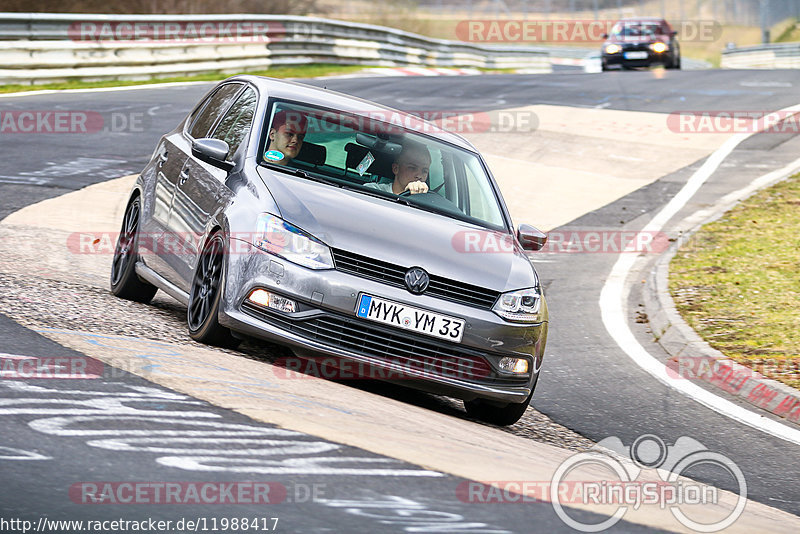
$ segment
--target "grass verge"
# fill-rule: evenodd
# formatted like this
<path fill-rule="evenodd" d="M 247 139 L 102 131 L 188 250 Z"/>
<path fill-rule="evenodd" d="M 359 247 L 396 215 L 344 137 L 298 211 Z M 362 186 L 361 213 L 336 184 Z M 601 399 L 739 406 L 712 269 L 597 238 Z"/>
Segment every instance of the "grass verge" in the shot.
<path fill-rule="evenodd" d="M 161 78 L 134 81 L 118 80 L 108 80 L 89 82 L 74 81 L 36 85 L 0 85 L 0 93 L 7 93 L 36 90 L 56 90 L 114 87 L 175 82 L 213 81 L 222 80 L 234 74 L 210 73 L 192 76 Z M 246 74 L 266 76 L 277 78 L 305 78 L 357 72 L 369 67 L 362 65 L 313 64 L 288 67 L 278 67 L 262 71 L 247 72 Z"/>
<path fill-rule="evenodd" d="M 670 267 L 669 288 L 678 310 L 686 321 L 712 346 L 734 360 L 800 390 L 800 242 L 800 174 L 756 194 L 727 213 L 720 219 L 703 227 L 679 250 Z"/>

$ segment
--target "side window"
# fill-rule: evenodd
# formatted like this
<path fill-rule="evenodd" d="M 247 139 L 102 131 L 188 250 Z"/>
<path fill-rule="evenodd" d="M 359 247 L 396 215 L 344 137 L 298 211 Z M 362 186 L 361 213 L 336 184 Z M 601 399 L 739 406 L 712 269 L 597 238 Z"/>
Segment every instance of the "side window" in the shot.
<path fill-rule="evenodd" d="M 468 215 L 487 221 L 498 226 L 503 226 L 502 214 L 490 204 L 490 199 L 495 197 L 488 179 L 482 178 L 484 172 L 476 158 L 471 158 L 465 167 L 466 173 L 466 184 L 467 194 L 469 198 L 469 208 Z"/>
<path fill-rule="evenodd" d="M 256 93 L 252 88 L 247 88 L 237 100 L 219 123 L 211 137 L 224 141 L 228 144 L 230 148 L 229 155 L 233 155 L 236 151 L 243 140 L 250 131 L 255 111 L 256 103 Z"/>
<path fill-rule="evenodd" d="M 215 92 L 208 100 L 206 104 L 194 120 L 190 129 L 190 135 L 195 139 L 205 137 L 222 111 L 226 109 L 241 88 L 241 84 L 232 83 L 224 85 Z"/>

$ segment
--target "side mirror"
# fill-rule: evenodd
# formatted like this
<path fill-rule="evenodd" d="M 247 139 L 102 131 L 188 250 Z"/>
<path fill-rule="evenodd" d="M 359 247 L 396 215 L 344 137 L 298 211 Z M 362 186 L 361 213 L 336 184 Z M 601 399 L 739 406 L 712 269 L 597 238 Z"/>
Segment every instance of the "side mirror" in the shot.
<path fill-rule="evenodd" d="M 233 163 L 226 160 L 229 150 L 229 146 L 225 141 L 209 138 L 195 139 L 192 143 L 192 155 L 205 162 L 222 169 L 228 171 L 233 168 Z"/>
<path fill-rule="evenodd" d="M 609 35 L 610 34 L 604 33 L 603 32 L 602 37 L 604 40 L 608 39 Z"/>
<path fill-rule="evenodd" d="M 678 32 L 673 30 L 673 31 L 670 32 L 671 37 L 673 37 L 673 38 L 677 36 Z"/>
<path fill-rule="evenodd" d="M 546 243 L 547 239 L 547 235 L 533 226 L 525 224 L 521 224 L 518 229 L 517 237 L 523 249 L 526 250 L 537 251 L 542 249 Z"/>

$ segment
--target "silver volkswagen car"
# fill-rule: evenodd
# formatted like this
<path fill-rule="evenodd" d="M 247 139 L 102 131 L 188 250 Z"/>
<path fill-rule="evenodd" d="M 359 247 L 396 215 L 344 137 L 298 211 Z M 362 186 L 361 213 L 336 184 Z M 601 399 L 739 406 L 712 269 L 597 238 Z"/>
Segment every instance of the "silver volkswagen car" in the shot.
<path fill-rule="evenodd" d="M 368 376 L 462 399 L 470 416 L 503 426 L 515 423 L 528 407 L 541 368 L 548 330 L 548 310 L 536 272 L 525 252 L 542 248 L 547 236 L 533 227 L 522 224 L 515 230 L 497 185 L 483 159 L 468 141 L 418 118 L 364 100 L 300 84 L 252 76 L 236 76 L 216 85 L 175 129 L 163 136 L 131 191 L 113 261 L 110 290 L 119 297 L 148 303 L 159 288 L 186 305 L 189 332 L 196 341 L 230 347 L 248 335 L 288 345 L 303 362 L 321 358 L 370 370 Z"/>

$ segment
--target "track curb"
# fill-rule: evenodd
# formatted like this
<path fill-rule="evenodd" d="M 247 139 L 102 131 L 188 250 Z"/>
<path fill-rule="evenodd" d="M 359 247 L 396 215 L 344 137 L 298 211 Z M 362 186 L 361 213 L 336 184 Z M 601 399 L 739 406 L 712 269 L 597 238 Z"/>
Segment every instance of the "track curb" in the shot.
<path fill-rule="evenodd" d="M 668 368 L 675 379 L 689 379 L 700 380 L 726 392 L 749 404 L 779 417 L 784 421 L 800 426 L 800 392 L 782 383 L 766 377 L 754 370 L 730 359 L 726 355 L 710 346 L 679 314 L 669 291 L 669 266 L 680 247 L 705 225 L 716 220 L 732 208 L 756 192 L 786 179 L 796 173 L 794 171 L 782 174 L 764 184 L 730 200 L 721 202 L 698 222 L 694 220 L 706 210 L 697 212 L 683 219 L 677 226 L 687 228 L 655 262 L 645 276 L 642 295 L 648 323 L 656 342 L 669 354 Z"/>

